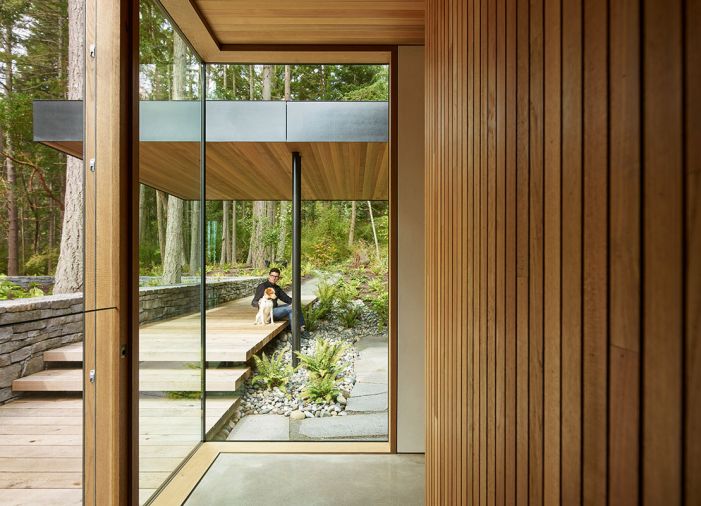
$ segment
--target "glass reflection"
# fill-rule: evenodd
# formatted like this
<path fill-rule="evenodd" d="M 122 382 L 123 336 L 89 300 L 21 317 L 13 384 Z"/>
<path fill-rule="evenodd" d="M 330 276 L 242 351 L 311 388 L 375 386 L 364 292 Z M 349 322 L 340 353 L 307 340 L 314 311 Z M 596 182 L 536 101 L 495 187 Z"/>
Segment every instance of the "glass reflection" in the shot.
<path fill-rule="evenodd" d="M 201 97 L 202 67 L 194 53 L 166 19 L 154 1 L 140 1 L 140 135 L 139 255 L 140 277 L 139 318 L 139 477 L 140 501 L 145 503 L 202 439 L 202 364 L 200 280 L 201 266 L 200 195 Z"/>
<path fill-rule="evenodd" d="M 228 376 L 228 391 L 219 391 L 208 383 L 207 394 L 208 419 L 220 419 L 208 439 L 240 441 L 388 440 L 388 281 L 389 223 L 387 142 L 286 142 L 287 101 L 388 101 L 388 66 L 378 65 L 208 65 L 207 110 L 232 111 L 231 128 L 225 135 L 208 131 L 206 172 L 208 201 L 205 209 L 207 222 L 207 288 L 206 343 L 210 372 Z M 302 152 L 302 274 L 301 295 L 305 325 L 299 350 L 294 350 L 287 320 L 292 289 L 292 231 L 291 178 L 292 151 Z M 267 288 L 273 291 L 273 324 L 255 324 L 261 308 L 257 303 Z M 223 403 L 218 412 L 210 411 L 211 400 Z M 236 129 L 237 121 L 249 127 L 242 134 Z M 292 368 L 292 354 L 299 359 L 299 367 Z M 283 128 L 275 128 L 280 117 Z"/>

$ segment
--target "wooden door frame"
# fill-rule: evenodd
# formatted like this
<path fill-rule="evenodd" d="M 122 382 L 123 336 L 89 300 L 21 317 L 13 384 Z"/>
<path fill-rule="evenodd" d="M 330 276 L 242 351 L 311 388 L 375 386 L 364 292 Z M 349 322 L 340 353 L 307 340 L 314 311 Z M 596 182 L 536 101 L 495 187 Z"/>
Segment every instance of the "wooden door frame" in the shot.
<path fill-rule="evenodd" d="M 135 503 L 138 499 L 131 489 L 132 452 L 131 411 L 130 399 L 132 390 L 131 363 L 136 351 L 132 347 L 138 314 L 138 256 L 135 235 L 130 226 L 138 209 L 138 195 L 134 186 L 137 155 L 134 140 L 138 125 L 138 109 L 133 97 L 138 95 L 138 59 L 134 58 L 136 27 L 138 22 L 138 0 L 87 0 L 85 6 L 85 88 L 84 113 L 85 207 L 84 293 L 85 301 L 84 367 L 84 505 L 106 504 L 123 505 Z M 89 378 L 90 369 L 96 370 L 94 383 Z"/>
<path fill-rule="evenodd" d="M 86 4 L 85 111 L 84 159 L 87 167 L 93 159 L 95 170 L 85 169 L 85 297 L 84 386 L 84 504 L 138 504 L 138 388 L 138 369 L 133 366 L 138 355 L 138 228 L 139 156 L 138 151 L 139 32 L 138 27 L 139 0 L 88 0 Z M 371 52 L 383 51 L 390 54 L 390 218 L 389 415 L 389 437 L 385 452 L 396 453 L 397 309 L 396 305 L 397 203 L 396 181 L 397 169 L 396 133 L 397 129 L 397 46 L 366 46 L 353 49 Z M 352 453 L 375 452 L 382 449 L 359 442 Z M 333 46 L 309 46 L 308 50 L 314 52 L 331 51 Z M 89 382 L 89 369 L 96 369 L 95 383 Z M 296 451 L 314 451 L 315 442 L 307 449 L 294 445 Z"/>

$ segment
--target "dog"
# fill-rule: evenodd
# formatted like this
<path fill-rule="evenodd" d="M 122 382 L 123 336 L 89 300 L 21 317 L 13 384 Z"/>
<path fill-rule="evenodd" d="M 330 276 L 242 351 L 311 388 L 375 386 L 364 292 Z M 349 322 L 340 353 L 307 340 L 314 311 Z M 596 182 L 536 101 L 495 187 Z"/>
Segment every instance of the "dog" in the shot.
<path fill-rule="evenodd" d="M 265 289 L 263 296 L 258 301 L 259 309 L 255 319 L 255 325 L 262 324 L 274 324 L 273 313 L 273 300 L 277 298 L 273 287 L 269 287 Z"/>

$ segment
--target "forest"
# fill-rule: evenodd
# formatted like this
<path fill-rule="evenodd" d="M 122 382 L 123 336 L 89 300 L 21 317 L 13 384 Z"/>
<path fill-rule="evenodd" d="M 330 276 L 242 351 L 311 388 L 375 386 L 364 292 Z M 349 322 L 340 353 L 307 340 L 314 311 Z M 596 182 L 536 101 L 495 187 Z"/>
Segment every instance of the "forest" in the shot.
<path fill-rule="evenodd" d="M 82 254 L 83 162 L 32 141 L 32 101 L 39 99 L 82 99 L 84 49 L 81 0 L 3 0 L 0 4 L 0 160 L 3 169 L 0 184 L 0 233 L 8 240 L 0 242 L 0 273 L 8 275 L 55 276 L 54 294 L 82 290 Z M 207 201 L 202 210 L 198 201 L 185 201 L 142 184 L 139 197 L 140 274 L 153 277 L 150 283 L 179 283 L 183 274 L 198 274 L 201 263 L 200 252 L 204 251 L 207 272 L 212 275 L 225 275 L 262 270 L 267 263 L 290 261 L 291 207 L 289 202 L 255 201 Z M 366 101 L 388 100 L 388 67 L 381 65 L 206 65 L 205 95 L 208 100 Z M 389 227 L 388 202 L 303 202 L 302 253 L 306 271 L 345 264 L 386 266 Z M 140 100 L 199 100 L 202 96 L 202 66 L 153 1 L 142 1 L 140 16 Z M 200 212 L 205 212 L 205 248 L 200 244 Z"/>

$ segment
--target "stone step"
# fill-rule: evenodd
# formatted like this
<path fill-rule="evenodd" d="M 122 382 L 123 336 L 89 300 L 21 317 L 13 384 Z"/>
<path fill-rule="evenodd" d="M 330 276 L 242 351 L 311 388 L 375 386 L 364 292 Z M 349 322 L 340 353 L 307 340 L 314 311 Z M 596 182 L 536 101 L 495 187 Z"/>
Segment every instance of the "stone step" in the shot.
<path fill-rule="evenodd" d="M 13 391 L 22 392 L 81 392 L 83 385 L 83 372 L 79 369 L 49 369 L 21 378 L 14 380 L 12 385 Z M 196 392 L 200 391 L 201 386 L 199 369 L 140 369 L 140 391 L 145 392 Z M 239 367 L 235 368 L 207 369 L 206 387 L 208 392 L 234 392 L 250 374 L 250 367 Z"/>

